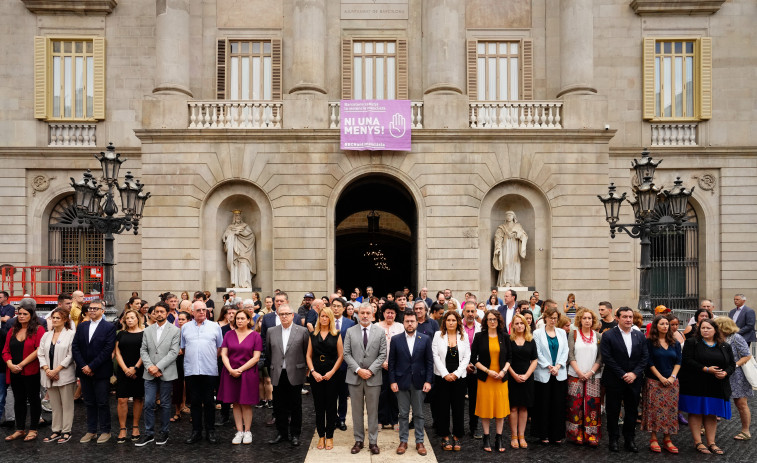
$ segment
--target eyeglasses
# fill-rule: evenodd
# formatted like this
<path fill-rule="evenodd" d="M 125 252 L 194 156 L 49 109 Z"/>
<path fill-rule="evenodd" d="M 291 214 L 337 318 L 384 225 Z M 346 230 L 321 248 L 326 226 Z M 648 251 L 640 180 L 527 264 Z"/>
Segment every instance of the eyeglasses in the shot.
<path fill-rule="evenodd" d="M 496 323 L 499 321 L 495 318 L 490 318 L 486 320 L 488 321 L 486 322 L 492 322 Z"/>
<path fill-rule="evenodd" d="M 294 314 L 291 312 L 287 313 L 279 313 L 280 318 L 282 316 L 291 316 Z"/>
<path fill-rule="evenodd" d="M 90 307 L 89 306 L 88 311 L 95 311 L 100 310 L 103 308 L 101 307 Z"/>

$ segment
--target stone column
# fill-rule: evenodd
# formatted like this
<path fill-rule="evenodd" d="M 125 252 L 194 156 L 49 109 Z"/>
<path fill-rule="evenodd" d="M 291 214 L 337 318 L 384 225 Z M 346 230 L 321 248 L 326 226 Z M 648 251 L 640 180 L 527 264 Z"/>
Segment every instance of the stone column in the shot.
<path fill-rule="evenodd" d="M 597 91 L 594 85 L 594 77 L 593 40 L 594 36 L 593 17 L 593 0 L 560 0 L 560 63 L 561 89 L 556 96 L 564 101 L 563 128 L 602 128 L 606 120 L 607 106 L 606 97 L 597 95 Z"/>
<path fill-rule="evenodd" d="M 466 128 L 468 124 L 467 117 L 467 98 L 464 93 L 466 72 L 465 29 L 465 0 L 423 0 L 423 38 L 422 42 L 423 64 L 424 114 L 423 124 L 425 128 Z"/>
<path fill-rule="evenodd" d="M 189 84 L 190 78 L 190 56 L 189 52 L 190 28 L 189 0 L 156 0 L 156 52 L 155 85 L 153 93 L 159 95 L 175 95 L 183 98 L 192 97 Z"/>
<path fill-rule="evenodd" d="M 294 0 L 291 16 L 291 27 L 292 35 L 291 46 L 285 47 L 293 53 L 291 71 L 286 74 L 287 80 L 292 84 L 287 95 L 284 95 L 284 109 L 283 128 L 328 128 L 328 101 L 325 88 L 326 30 L 325 0 Z"/>

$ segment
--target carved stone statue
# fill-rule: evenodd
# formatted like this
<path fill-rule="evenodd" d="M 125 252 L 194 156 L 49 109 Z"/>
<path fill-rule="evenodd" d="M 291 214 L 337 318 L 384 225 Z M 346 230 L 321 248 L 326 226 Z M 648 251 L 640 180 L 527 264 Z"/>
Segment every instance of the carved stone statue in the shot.
<path fill-rule="evenodd" d="M 252 288 L 251 279 L 256 273 L 255 239 L 255 235 L 249 226 L 242 219 L 240 210 L 234 210 L 232 222 L 226 229 L 223 235 L 222 241 L 226 255 L 226 263 L 230 274 L 231 286 L 241 288 Z"/>
<path fill-rule="evenodd" d="M 492 263 L 494 268 L 499 271 L 497 282 L 497 286 L 503 287 L 522 286 L 521 279 L 521 259 L 525 259 L 528 236 L 523 228 L 517 221 L 516 214 L 512 211 L 505 212 L 506 222 L 498 227 L 494 239 L 494 250 Z"/>

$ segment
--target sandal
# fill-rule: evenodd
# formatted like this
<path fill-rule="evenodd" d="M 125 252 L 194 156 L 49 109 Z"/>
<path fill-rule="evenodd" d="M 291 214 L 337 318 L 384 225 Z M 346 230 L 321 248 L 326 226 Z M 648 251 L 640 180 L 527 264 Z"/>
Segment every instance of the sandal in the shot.
<path fill-rule="evenodd" d="M 53 442 L 57 440 L 61 437 L 61 434 L 57 432 L 53 432 L 49 437 L 43 439 L 42 443 L 49 443 Z"/>
<path fill-rule="evenodd" d="M 63 444 L 69 441 L 71 438 L 72 437 L 70 433 L 64 433 L 61 438 L 56 442 L 59 444 Z"/>
<path fill-rule="evenodd" d="M 181 417 L 180 414 L 175 414 L 171 419 L 170 417 L 170 422 L 175 422 L 180 421 Z"/>
<path fill-rule="evenodd" d="M 735 437 L 734 435 L 734 440 L 746 441 L 751 439 L 752 436 L 743 431 L 740 431 Z"/>
<path fill-rule="evenodd" d="M 455 451 L 460 451 L 461 449 L 461 444 L 459 439 L 455 437 L 454 436 L 452 443 L 454 452 Z"/>
<path fill-rule="evenodd" d="M 519 449 L 520 447 L 517 435 L 512 435 L 511 440 L 511 448 L 515 449 Z"/>
<path fill-rule="evenodd" d="M 441 442 L 441 446 L 444 451 L 451 451 L 453 450 L 453 446 L 450 441 L 449 437 L 444 437 Z"/>
<path fill-rule="evenodd" d="M 127 437 L 126 432 L 127 428 L 123 427 L 119 429 L 119 436 L 118 436 L 116 441 L 118 444 L 122 444 L 126 442 L 127 441 Z M 125 435 L 121 436 L 120 435 L 122 431 L 124 434 Z"/>
<path fill-rule="evenodd" d="M 701 442 L 697 442 L 699 443 L 695 443 L 695 449 L 699 452 L 703 454 L 711 454 L 710 450 L 708 450 L 707 446 L 706 446 Z"/>
<path fill-rule="evenodd" d="M 678 454 L 679 452 L 678 448 L 673 444 L 670 438 L 665 438 L 664 441 L 664 446 L 665 450 L 673 454 Z"/>
<path fill-rule="evenodd" d="M 708 445 L 708 449 L 709 449 L 711 453 L 718 455 L 723 455 L 724 453 L 725 452 L 714 443 Z"/>
<path fill-rule="evenodd" d="M 190 414 L 191 412 L 191 410 L 187 407 L 186 406 L 181 409 L 181 413 L 186 414 Z"/>
<path fill-rule="evenodd" d="M 6 442 L 7 441 L 11 441 L 22 437 L 26 435 L 26 432 L 22 430 L 17 430 L 12 434 L 5 437 Z"/>
<path fill-rule="evenodd" d="M 325 437 L 320 437 L 317 443 L 316 449 L 323 450 L 325 446 Z"/>
<path fill-rule="evenodd" d="M 528 445 L 525 439 L 525 436 L 523 435 L 519 436 L 518 435 L 519 443 L 519 447 L 523 449 L 527 449 L 528 447 Z"/>
<path fill-rule="evenodd" d="M 139 430 L 139 426 L 132 426 L 132 433 L 131 438 L 130 438 L 132 442 L 138 442 L 141 437 L 141 433 L 139 433 L 140 429 Z M 135 429 L 137 429 L 138 433 L 136 434 L 133 433 L 134 428 Z"/>
<path fill-rule="evenodd" d="M 24 440 L 26 442 L 31 441 L 36 439 L 38 435 L 38 432 L 35 430 L 29 430 Z"/>

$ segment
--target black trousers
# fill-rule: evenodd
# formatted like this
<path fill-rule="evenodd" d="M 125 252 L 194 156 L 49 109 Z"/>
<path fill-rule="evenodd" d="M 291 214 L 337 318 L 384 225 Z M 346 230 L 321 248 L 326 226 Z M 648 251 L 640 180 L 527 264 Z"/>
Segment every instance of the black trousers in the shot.
<path fill-rule="evenodd" d="M 332 378 L 332 380 L 336 380 L 340 385 L 338 392 L 338 407 L 337 412 L 339 421 L 342 422 L 346 420 L 347 406 L 347 399 L 349 395 L 349 391 L 346 382 L 346 370 L 339 369 L 336 373 Z"/>
<path fill-rule="evenodd" d="M 11 386 L 14 397 L 14 410 L 17 430 L 26 430 L 27 402 L 29 403 L 30 417 L 30 421 L 29 430 L 37 430 L 41 413 L 40 384 L 40 372 L 30 375 L 13 374 L 8 371 L 5 373 L 10 375 Z"/>
<path fill-rule="evenodd" d="M 302 402 L 301 395 L 302 384 L 292 385 L 288 378 L 286 369 L 282 369 L 277 385 L 273 387 L 273 413 L 276 420 L 276 427 L 279 434 L 286 438 L 290 435 L 294 437 L 299 437 L 301 432 L 302 422 Z M 332 379 L 332 381 L 336 379 L 336 374 Z"/>
<path fill-rule="evenodd" d="M 80 379 L 82 388 L 82 395 L 86 408 L 87 432 L 92 433 L 110 433 L 111 429 L 111 419 L 109 397 L 110 382 L 109 378 L 93 378 L 83 374 Z"/>
<path fill-rule="evenodd" d="M 311 377 L 310 382 L 315 410 L 316 429 L 319 437 L 324 437 L 329 439 L 333 438 L 337 415 L 337 402 L 338 394 L 341 384 L 336 382 L 335 377 L 333 377 L 329 380 L 316 381 Z"/>
<path fill-rule="evenodd" d="M 556 442 L 565 438 L 566 430 L 566 413 L 567 379 L 562 381 L 558 381 L 555 376 L 550 375 L 550 380 L 546 383 L 535 381 L 535 395 L 538 399 L 535 401 L 534 412 L 532 418 L 532 436 L 540 440 L 544 440 L 548 439 L 551 442 Z"/>
<path fill-rule="evenodd" d="M 384 425 L 394 425 L 398 424 L 398 416 L 399 412 L 396 394 L 391 391 L 388 372 L 386 370 L 382 372 L 382 383 L 378 407 L 378 416 L 379 424 Z"/>
<path fill-rule="evenodd" d="M 468 372 L 465 381 L 468 398 L 468 405 L 469 427 L 471 433 L 475 433 L 478 427 L 478 422 L 479 420 L 475 413 L 477 394 L 477 385 L 478 381 L 475 372 Z"/>
<path fill-rule="evenodd" d="M 455 437 L 462 438 L 465 432 L 464 428 L 464 398 L 467 385 L 465 378 L 459 378 L 451 383 L 439 376 L 435 376 L 435 393 L 434 404 L 437 409 L 437 413 L 434 424 L 440 436 L 450 436 L 450 410 L 452 417 L 452 433 Z"/>
<path fill-rule="evenodd" d="M 625 414 L 623 429 L 623 436 L 627 441 L 633 440 L 635 436 L 636 418 L 638 413 L 639 389 L 627 384 L 616 386 L 605 386 L 605 399 L 607 419 L 606 425 L 610 441 L 618 440 L 620 432 L 618 421 L 622 402 L 624 406 Z"/>
<path fill-rule="evenodd" d="M 213 394 L 217 376 L 201 375 L 191 375 L 185 377 L 191 405 L 192 428 L 193 432 L 202 432 L 202 430 L 211 431 L 215 431 L 215 402 Z"/>

